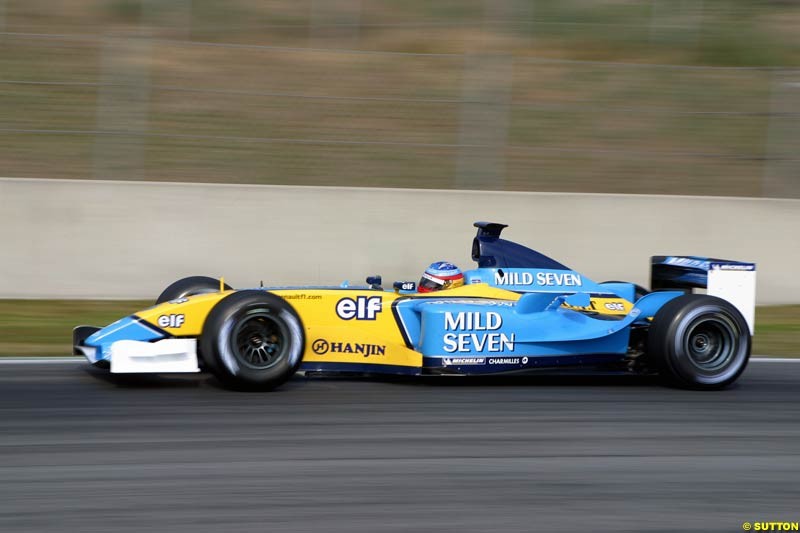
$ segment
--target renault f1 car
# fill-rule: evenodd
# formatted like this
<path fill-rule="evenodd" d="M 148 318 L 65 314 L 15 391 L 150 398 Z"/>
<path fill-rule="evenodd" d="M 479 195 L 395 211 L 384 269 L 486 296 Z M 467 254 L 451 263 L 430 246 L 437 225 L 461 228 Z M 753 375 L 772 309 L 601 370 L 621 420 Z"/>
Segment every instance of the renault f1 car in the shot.
<path fill-rule="evenodd" d="M 380 277 L 367 278 L 368 285 L 328 287 L 261 287 L 235 291 L 218 279 L 196 276 L 177 281 L 165 289 L 154 305 L 104 327 L 78 326 L 72 334 L 75 353 L 84 355 L 91 364 L 108 367 L 112 373 L 139 373 L 212 372 L 222 383 L 235 388 L 273 389 L 299 371 L 371 374 L 449 375 L 514 374 L 549 369 L 577 368 L 629 373 L 657 374 L 675 386 L 698 389 L 720 389 L 733 383 L 744 371 L 750 355 L 755 283 L 755 264 L 695 257 L 661 256 L 652 258 L 651 278 L 653 293 L 626 281 L 597 283 L 538 252 L 500 237 L 504 224 L 477 222 L 471 253 L 478 268 L 464 272 L 465 285 L 447 291 L 418 293 L 414 282 L 395 282 L 392 289 L 382 289 Z"/>

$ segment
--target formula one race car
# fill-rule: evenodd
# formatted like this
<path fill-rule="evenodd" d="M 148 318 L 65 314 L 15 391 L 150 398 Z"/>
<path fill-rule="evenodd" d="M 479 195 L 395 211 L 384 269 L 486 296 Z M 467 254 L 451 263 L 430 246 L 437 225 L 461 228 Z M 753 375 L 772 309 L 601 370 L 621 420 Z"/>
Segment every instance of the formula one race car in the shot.
<path fill-rule="evenodd" d="M 478 221 L 471 253 L 479 268 L 464 272 L 465 285 L 445 291 L 420 293 L 414 282 L 396 282 L 392 291 L 380 288 L 380 277 L 367 278 L 367 286 L 231 289 L 221 280 L 199 276 L 182 279 L 165 288 L 155 305 L 103 328 L 79 325 L 72 334 L 75 353 L 84 355 L 92 364 L 110 367 L 111 373 L 162 373 L 211 371 L 222 383 L 235 388 L 273 389 L 298 371 L 315 372 L 427 375 L 478 375 L 579 367 L 628 373 L 658 374 L 675 386 L 698 389 L 719 389 L 734 383 L 749 361 L 754 306 L 755 264 L 695 257 L 661 256 L 652 258 L 652 293 L 629 282 L 596 282 L 533 250 L 499 237 L 505 225 Z M 695 288 L 705 289 L 706 294 L 692 294 Z"/>

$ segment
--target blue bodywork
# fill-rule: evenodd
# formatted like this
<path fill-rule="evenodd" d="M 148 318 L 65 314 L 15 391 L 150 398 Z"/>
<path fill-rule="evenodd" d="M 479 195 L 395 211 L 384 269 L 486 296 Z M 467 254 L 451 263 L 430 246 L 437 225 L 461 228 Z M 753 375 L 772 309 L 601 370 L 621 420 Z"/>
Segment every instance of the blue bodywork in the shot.
<path fill-rule="evenodd" d="M 637 301 L 630 313 L 623 316 L 598 315 L 562 307 L 564 302 L 571 304 L 577 297 L 552 294 L 558 291 L 528 292 L 517 301 L 461 298 L 435 298 L 398 300 L 393 308 L 408 346 L 423 353 L 425 369 L 442 369 L 452 373 L 475 374 L 520 370 L 531 368 L 620 362 L 628 356 L 632 327 L 648 327 L 650 318 L 668 301 L 684 293 L 680 291 L 665 291 L 648 294 Z"/>
<path fill-rule="evenodd" d="M 92 364 L 102 361 L 109 361 L 111 356 L 111 346 L 115 341 L 124 340 L 130 340 L 146 342 L 151 342 L 170 337 L 170 335 L 146 323 L 134 316 L 127 316 L 89 335 L 81 344 L 87 347 L 94 348 L 94 351 L 82 352 Z"/>
<path fill-rule="evenodd" d="M 538 252 L 499 237 L 504 225 L 480 222 L 475 224 L 479 229 L 472 246 L 472 257 L 480 268 L 465 272 L 465 284 L 482 283 L 523 294 L 518 301 L 449 297 L 443 292 L 441 297 L 399 299 L 392 308 L 408 346 L 422 353 L 424 369 L 463 374 L 477 374 L 524 370 L 532 368 L 621 362 L 629 355 L 632 328 L 649 326 L 649 320 L 667 302 L 681 295 L 683 291 L 662 291 L 648 294 L 638 300 L 627 316 L 585 312 L 591 296 L 622 298 L 634 303 L 635 285 L 628 283 L 597 283 Z M 573 308 L 561 307 L 565 302 Z"/>

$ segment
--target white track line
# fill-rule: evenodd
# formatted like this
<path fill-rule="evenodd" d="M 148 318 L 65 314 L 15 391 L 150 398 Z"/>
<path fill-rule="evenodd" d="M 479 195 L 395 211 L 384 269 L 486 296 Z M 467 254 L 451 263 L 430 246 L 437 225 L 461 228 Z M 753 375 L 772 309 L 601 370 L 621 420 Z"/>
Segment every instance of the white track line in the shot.
<path fill-rule="evenodd" d="M 0 357 L 0 365 L 7 364 L 32 364 L 67 363 L 71 364 L 84 362 L 88 361 L 83 357 Z M 785 358 L 765 356 L 752 356 L 749 362 L 780 363 L 800 363 L 800 357 L 796 358 Z"/>
<path fill-rule="evenodd" d="M 0 364 L 38 364 L 61 363 L 69 363 L 73 364 L 88 361 L 83 357 L 0 357 Z"/>

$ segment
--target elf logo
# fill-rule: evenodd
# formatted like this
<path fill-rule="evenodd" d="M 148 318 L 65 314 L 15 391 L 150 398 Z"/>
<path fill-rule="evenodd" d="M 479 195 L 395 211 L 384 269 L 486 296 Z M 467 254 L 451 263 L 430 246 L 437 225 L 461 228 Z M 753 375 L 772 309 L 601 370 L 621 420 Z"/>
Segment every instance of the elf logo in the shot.
<path fill-rule="evenodd" d="M 185 321 L 185 314 L 171 314 L 169 315 L 162 315 L 158 317 L 157 322 L 158 326 L 162 328 L 180 328 Z"/>
<path fill-rule="evenodd" d="M 360 320 L 375 320 L 377 314 L 382 311 L 382 298 L 377 296 L 373 297 L 360 296 L 354 299 L 352 298 L 343 298 L 337 302 L 335 310 L 338 317 L 344 320 L 349 320 L 353 319 Z"/>

